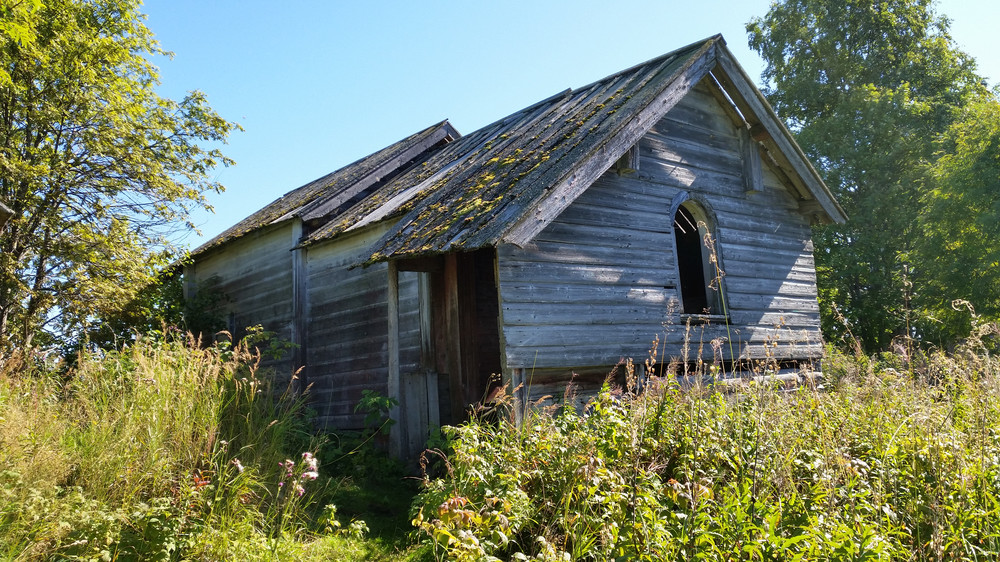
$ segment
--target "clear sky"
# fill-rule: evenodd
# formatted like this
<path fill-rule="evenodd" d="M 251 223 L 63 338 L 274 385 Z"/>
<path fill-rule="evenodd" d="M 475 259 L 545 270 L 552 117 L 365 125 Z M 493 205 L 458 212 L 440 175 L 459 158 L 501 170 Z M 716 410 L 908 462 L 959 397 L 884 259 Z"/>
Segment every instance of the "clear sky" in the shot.
<path fill-rule="evenodd" d="M 202 236 L 191 234 L 180 242 L 193 248 L 283 194 L 430 125 L 447 118 L 463 135 L 569 87 L 574 88 L 719 32 L 751 77 L 759 78 L 764 63 L 747 47 L 745 23 L 766 12 L 770 0 L 659 0 L 478 1 L 474 0 L 345 1 L 329 0 L 146 0 L 147 23 L 165 49 L 175 52 L 174 58 L 157 60 L 162 80 L 161 95 L 178 99 L 188 90 L 201 89 L 221 116 L 240 123 L 246 131 L 234 133 L 223 151 L 238 162 L 234 167 L 217 169 L 217 177 L 227 191 L 208 196 L 216 211 L 193 216 Z M 980 72 L 994 85 L 1000 80 L 1000 59 L 994 38 L 1000 26 L 1000 9 L 994 0 L 938 0 L 938 11 L 952 18 L 952 34 L 960 47 L 978 60 Z"/>

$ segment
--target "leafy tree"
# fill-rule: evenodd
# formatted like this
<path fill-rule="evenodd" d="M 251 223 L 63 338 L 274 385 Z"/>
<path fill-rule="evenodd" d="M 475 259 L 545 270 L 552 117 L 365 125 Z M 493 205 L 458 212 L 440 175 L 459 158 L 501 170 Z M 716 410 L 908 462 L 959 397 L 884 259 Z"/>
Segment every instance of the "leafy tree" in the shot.
<path fill-rule="evenodd" d="M 141 337 L 161 334 L 164 329 L 174 328 L 191 333 L 205 342 L 211 342 L 217 333 L 227 328 L 222 306 L 231 299 L 219 287 L 219 277 L 212 277 L 199 284 L 194 296 L 188 299 L 184 298 L 183 280 L 178 267 L 168 268 L 137 290 L 130 300 L 114 310 L 103 313 L 87 328 L 84 339 L 64 342 L 63 355 L 73 361 L 82 347 L 89 346 L 102 349 L 119 349 L 124 345 L 131 345 Z"/>
<path fill-rule="evenodd" d="M 217 116 L 200 92 L 192 92 L 179 102 L 158 96 L 158 72 L 150 59 L 168 54 L 158 46 L 139 11 L 140 0 L 0 0 L 0 200 L 5 200 L 15 214 L 0 235 L 0 350 L 49 342 L 45 338 L 78 336 L 97 314 L 115 310 L 154 277 L 156 269 L 171 259 L 170 230 L 185 222 L 192 207 L 207 207 L 204 193 L 223 189 L 208 175 L 215 166 L 232 163 L 216 149 L 202 148 L 198 142 L 223 142 L 236 125 Z"/>
<path fill-rule="evenodd" d="M 834 308 L 835 303 L 868 352 L 886 348 L 895 335 L 905 333 L 909 312 L 907 302 L 906 257 L 912 254 L 923 176 L 936 151 L 935 138 L 948 129 L 969 101 L 982 95 L 986 89 L 976 72 L 974 59 L 957 49 L 948 32 L 949 21 L 933 11 L 932 0 L 785 0 L 773 3 L 765 17 L 753 19 L 747 26 L 750 45 L 765 59 L 765 93 L 779 114 L 787 119 L 799 142 L 815 163 L 850 217 L 847 224 L 820 227 L 815 230 L 817 272 L 819 277 L 824 331 L 829 339 L 841 338 L 844 327 Z"/>
<path fill-rule="evenodd" d="M 968 305 L 953 305 L 953 300 L 961 299 L 971 304 L 978 315 L 993 320 L 1000 318 L 1000 104 L 994 95 L 987 95 L 967 107 L 962 116 L 940 138 L 938 144 L 940 157 L 929 167 L 929 175 L 922 197 L 922 212 L 919 217 L 920 234 L 914 249 L 914 262 L 921 264 L 914 274 L 919 289 L 913 300 L 922 312 L 921 332 L 940 342 L 949 342 L 968 334 L 970 326 Z"/>

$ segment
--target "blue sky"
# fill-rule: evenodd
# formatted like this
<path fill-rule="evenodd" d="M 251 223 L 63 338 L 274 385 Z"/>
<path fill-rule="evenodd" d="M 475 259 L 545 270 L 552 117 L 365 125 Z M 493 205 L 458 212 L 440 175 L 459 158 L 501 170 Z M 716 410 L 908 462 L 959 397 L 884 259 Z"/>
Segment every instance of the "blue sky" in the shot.
<path fill-rule="evenodd" d="M 147 0 L 143 11 L 162 46 L 176 55 L 158 60 L 162 80 L 161 95 L 179 99 L 187 90 L 201 89 L 221 116 L 240 123 L 246 131 L 234 133 L 224 151 L 237 162 L 236 166 L 217 170 L 217 179 L 227 187 L 225 193 L 208 196 L 216 213 L 198 213 L 192 218 L 203 234 L 183 237 L 181 243 L 193 248 L 288 191 L 445 118 L 464 134 L 562 90 L 582 85 L 719 32 L 751 77 L 758 78 L 764 64 L 746 45 L 745 22 L 766 12 L 770 0 L 703 0 L 699 2 L 619 0 L 614 3 L 596 0 L 479 2 L 471 1 L 381 2 L 218 0 Z M 952 34 L 961 48 L 975 57 L 991 85 L 1000 81 L 1000 63 L 994 37 L 1000 27 L 1000 10 L 989 0 L 939 0 L 938 11 L 952 18 Z"/>

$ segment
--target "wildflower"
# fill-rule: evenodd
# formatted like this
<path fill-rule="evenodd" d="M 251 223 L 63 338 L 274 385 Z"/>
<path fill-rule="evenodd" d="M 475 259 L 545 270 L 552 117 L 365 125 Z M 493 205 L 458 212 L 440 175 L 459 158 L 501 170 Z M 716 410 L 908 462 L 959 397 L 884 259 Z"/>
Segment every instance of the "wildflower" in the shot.
<path fill-rule="evenodd" d="M 317 467 L 318 465 L 317 460 L 313 454 L 309 452 L 304 452 L 302 455 L 303 460 L 306 465 L 308 471 L 312 471 L 313 472 L 317 471 Z"/>
<path fill-rule="evenodd" d="M 237 469 L 239 473 L 243 473 L 245 468 L 244 467 L 241 463 L 239 459 L 235 458 L 230 462 L 237 468 Z"/>
<path fill-rule="evenodd" d="M 309 471 L 305 472 L 301 475 L 302 478 L 306 480 L 313 481 L 317 479 L 318 477 L 318 472 L 314 470 Z"/>
<path fill-rule="evenodd" d="M 299 484 L 295 484 L 295 491 L 300 498 L 304 493 L 305 490 L 304 487 Z"/>

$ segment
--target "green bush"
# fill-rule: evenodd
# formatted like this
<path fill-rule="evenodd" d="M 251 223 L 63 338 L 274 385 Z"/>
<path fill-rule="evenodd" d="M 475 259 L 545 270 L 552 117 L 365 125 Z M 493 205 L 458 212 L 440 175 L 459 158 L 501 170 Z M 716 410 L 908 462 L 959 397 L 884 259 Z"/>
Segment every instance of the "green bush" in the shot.
<path fill-rule="evenodd" d="M 704 388 L 681 389 L 670 376 L 652 381 L 641 396 L 607 386 L 587 409 L 534 410 L 520 427 L 476 422 L 448 429 L 453 449 L 443 478 L 425 478 L 424 489 L 413 505 L 413 523 L 440 560 L 508 560 L 980 560 L 1000 557 L 1000 431 L 993 422 L 1000 416 L 1000 367 L 988 353 L 961 349 L 949 356 L 932 352 L 919 358 L 860 360 L 838 355 L 832 363 L 839 371 L 835 388 L 803 387 L 791 393 L 762 383 L 731 394 Z"/>

